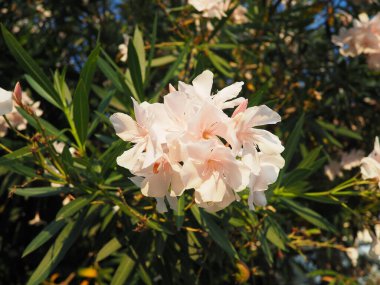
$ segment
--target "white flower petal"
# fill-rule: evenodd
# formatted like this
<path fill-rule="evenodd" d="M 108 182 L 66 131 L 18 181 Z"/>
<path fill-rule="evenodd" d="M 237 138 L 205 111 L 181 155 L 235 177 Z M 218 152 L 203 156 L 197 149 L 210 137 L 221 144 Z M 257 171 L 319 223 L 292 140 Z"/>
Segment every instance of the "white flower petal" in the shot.
<path fill-rule="evenodd" d="M 13 103 L 12 92 L 4 90 L 5 89 L 0 88 L 0 115 L 5 115 L 11 112 L 12 112 L 13 107 Z"/>

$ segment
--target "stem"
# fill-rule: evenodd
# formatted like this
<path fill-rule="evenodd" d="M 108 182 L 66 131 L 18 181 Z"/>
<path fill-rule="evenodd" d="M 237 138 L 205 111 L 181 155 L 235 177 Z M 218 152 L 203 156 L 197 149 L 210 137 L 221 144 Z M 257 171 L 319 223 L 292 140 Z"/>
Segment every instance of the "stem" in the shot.
<path fill-rule="evenodd" d="M 26 136 L 16 129 L 10 122 L 6 116 L 7 115 L 3 115 L 3 117 L 8 125 L 11 130 L 12 128 L 12 132 L 13 131 L 19 136 L 24 139 L 29 141 L 30 139 L 30 138 Z"/>
<path fill-rule="evenodd" d="M 9 149 L 9 148 L 4 145 L 0 143 L 0 147 L 6 151 L 6 152 L 10 153 L 14 152 L 13 151 Z"/>

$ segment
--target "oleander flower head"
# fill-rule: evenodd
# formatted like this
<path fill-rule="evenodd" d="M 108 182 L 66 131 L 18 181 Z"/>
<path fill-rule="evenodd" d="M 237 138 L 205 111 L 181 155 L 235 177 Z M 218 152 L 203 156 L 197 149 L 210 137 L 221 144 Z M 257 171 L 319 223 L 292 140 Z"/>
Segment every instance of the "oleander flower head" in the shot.
<path fill-rule="evenodd" d="M 361 13 L 358 18 L 353 21 L 353 27 L 349 29 L 341 28 L 338 36 L 333 36 L 332 41 L 334 44 L 340 47 L 340 53 L 344 56 L 349 56 L 354 57 L 363 54 L 368 55 L 380 53 L 380 14 L 378 14 L 370 20 L 366 13 Z"/>
<path fill-rule="evenodd" d="M 256 128 L 268 124 L 274 124 L 280 121 L 280 116 L 265 106 L 248 107 L 248 100 L 237 98 L 243 86 L 242 82 L 235 83 L 216 93 L 212 93 L 213 75 L 210 71 L 206 70 L 194 79 L 190 85 L 179 81 L 178 91 L 170 84 L 168 93 L 163 99 L 163 103 L 150 104 L 146 102 L 140 104 L 133 100 L 134 104 L 135 119 L 126 114 L 116 113 L 110 119 L 119 138 L 132 143 L 132 147 L 117 158 L 117 164 L 129 170 L 135 176 L 130 179 L 140 187 L 143 195 L 155 198 L 157 211 L 162 212 L 167 210 L 166 203 L 172 208 L 176 207 L 177 197 L 183 195 L 188 190 L 194 189 L 194 202 L 208 211 L 219 211 L 240 198 L 238 193 L 248 187 L 250 191 L 250 208 L 254 209 L 253 205 L 264 205 L 266 201 L 264 191 L 277 179 L 279 171 L 284 166 L 284 161 L 280 154 L 284 150 L 278 137 L 262 129 Z M 224 110 L 236 107 L 231 117 Z"/>
<path fill-rule="evenodd" d="M 379 189 L 380 187 L 380 146 L 379 139 L 380 138 L 376 137 L 374 146 L 374 150 L 370 153 L 368 157 L 363 158 L 361 161 L 361 172 L 363 179 L 374 179 L 378 181 Z"/>
<path fill-rule="evenodd" d="M 43 113 L 42 109 L 40 109 L 40 101 L 34 101 L 30 98 L 26 92 L 22 92 L 20 85 L 17 83 L 15 89 L 13 93 L 14 96 L 12 98 L 12 92 L 9 92 L 11 96 L 11 100 L 7 102 L 8 106 L 8 111 L 10 106 L 12 106 L 10 112 L 7 113 L 6 116 L 10 124 L 16 129 L 20 131 L 25 130 L 28 123 L 26 119 L 18 112 L 17 107 L 21 107 L 28 110 L 28 112 L 32 112 L 38 117 L 42 115 Z M 0 137 L 4 137 L 7 133 L 10 127 L 4 118 L 0 116 Z"/>
<path fill-rule="evenodd" d="M 231 1 L 229 0 L 189 0 L 189 4 L 193 6 L 197 11 L 202 12 L 202 16 L 206 18 L 214 18 L 221 19 L 221 18 L 226 16 L 225 12 L 228 10 Z"/>

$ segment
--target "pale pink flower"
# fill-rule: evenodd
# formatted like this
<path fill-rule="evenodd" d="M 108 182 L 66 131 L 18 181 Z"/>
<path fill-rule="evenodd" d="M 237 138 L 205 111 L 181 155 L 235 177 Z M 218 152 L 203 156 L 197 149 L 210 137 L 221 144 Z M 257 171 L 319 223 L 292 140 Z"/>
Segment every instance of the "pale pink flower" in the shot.
<path fill-rule="evenodd" d="M 26 119 L 17 111 L 16 107 L 19 107 L 17 103 L 13 99 L 13 103 L 11 111 L 7 114 L 6 115 L 7 118 L 13 127 L 20 131 L 25 130 L 27 126 L 28 123 Z M 36 116 L 40 116 L 44 113 L 43 112 L 39 107 L 40 106 L 40 102 L 38 101 L 34 102 L 27 94 L 26 92 L 22 92 L 22 104 L 29 107 L 35 114 Z M 3 117 L 0 117 L 0 137 L 4 137 L 7 134 L 9 126 Z M 11 91 L 9 93 L 12 95 Z"/>
<path fill-rule="evenodd" d="M 257 146 L 261 152 L 269 154 L 280 154 L 284 149 L 278 137 L 267 131 L 256 127 L 258 127 L 269 124 L 275 124 L 281 121 L 281 117 L 275 112 L 266 106 L 264 105 L 247 108 L 246 110 L 234 113 L 233 122 L 238 144 L 234 146 L 239 149 L 243 146 L 243 156 L 246 149 L 254 150 Z"/>
<path fill-rule="evenodd" d="M 251 171 L 249 186 L 250 191 L 248 201 L 249 208 L 254 211 L 254 205 L 261 206 L 265 206 L 267 202 L 265 192 L 268 189 L 269 185 L 274 183 L 277 179 L 281 168 L 283 168 L 285 164 L 285 161 L 280 154 L 265 154 L 261 152 L 257 156 L 257 161 L 260 166 L 259 173 L 254 173 L 257 167 L 251 164 L 254 160 L 248 160 L 243 157 L 243 161 L 250 167 Z"/>
<path fill-rule="evenodd" d="M 123 34 L 124 42 L 118 46 L 120 56 L 120 61 L 125 62 L 127 62 L 128 56 L 128 46 L 130 38 L 129 37 L 127 34 Z"/>
<path fill-rule="evenodd" d="M 155 198 L 157 203 L 156 206 L 156 208 L 157 212 L 162 213 L 163 213 L 167 212 L 167 208 L 165 202 L 166 200 L 172 210 L 177 211 L 178 207 L 178 202 L 177 197 L 172 197 L 168 195 L 164 196 L 166 197 L 159 197 Z"/>
<path fill-rule="evenodd" d="M 66 145 L 64 142 L 56 141 L 54 141 L 53 144 L 52 144 L 55 150 L 58 154 L 62 154 L 63 151 Z M 76 151 L 74 147 L 69 147 L 69 151 L 72 156 L 76 156 L 75 153 Z"/>
<path fill-rule="evenodd" d="M 380 14 L 378 14 L 370 20 L 366 13 L 361 13 L 358 18 L 353 21 L 354 25 L 353 27 L 347 30 L 346 28 L 341 28 L 338 36 L 334 36 L 332 39 L 333 43 L 339 46 L 341 54 L 345 56 L 349 56 L 353 57 L 362 54 L 370 55 L 371 54 L 376 54 L 380 53 Z"/>
<path fill-rule="evenodd" d="M 369 156 L 362 159 L 361 162 L 361 171 L 363 179 L 376 179 L 379 183 L 379 188 L 380 186 L 380 148 L 379 139 L 380 138 L 376 137 L 374 146 L 374 150 L 371 152 Z"/>
<path fill-rule="evenodd" d="M 361 150 L 351 150 L 350 152 L 346 153 L 342 153 L 341 164 L 341 165 L 344 170 L 350 170 L 353 168 L 360 166 L 361 160 L 364 156 L 364 152 Z"/>
<path fill-rule="evenodd" d="M 248 11 L 244 6 L 240 5 L 238 5 L 233 12 L 231 16 L 231 21 L 236 24 L 238 25 L 247 23 L 249 20 L 246 15 Z"/>
<path fill-rule="evenodd" d="M 341 165 L 338 161 L 332 160 L 331 160 L 329 164 L 324 167 L 324 171 L 329 180 L 332 181 L 337 177 L 342 177 L 343 175 L 342 171 L 341 170 Z"/>
<path fill-rule="evenodd" d="M 224 197 L 228 191 L 233 190 L 237 192 L 244 190 L 247 186 L 249 182 L 250 170 L 245 164 L 235 158 L 232 152 L 229 148 L 209 142 L 190 144 L 187 148 L 189 159 L 185 161 L 181 174 L 182 180 L 186 189 L 194 188 L 196 193 L 195 197 L 195 201 L 200 203 L 215 202 L 222 202 Z"/>
<path fill-rule="evenodd" d="M 180 176 L 180 172 L 181 168 L 179 163 L 173 162 L 170 159 L 168 155 L 164 154 L 153 164 L 146 168 L 140 170 L 134 173 L 137 176 L 130 178 L 137 186 L 141 188 L 141 191 L 144 196 L 152 197 L 156 198 L 157 203 L 156 208 L 158 212 L 162 213 L 167 211 L 165 200 L 169 203 L 171 209 L 176 210 L 177 206 L 177 200 L 176 196 L 180 196 L 185 189 Z"/>
<path fill-rule="evenodd" d="M 118 136 L 125 141 L 131 142 L 135 144 L 132 148 L 122 154 L 117 160 L 118 165 L 126 168 L 133 172 L 139 164 L 144 152 L 144 158 L 140 167 L 144 168 L 155 162 L 162 153 L 160 145 L 158 133 L 155 127 L 157 125 L 155 115 L 148 111 L 148 103 L 138 104 L 133 98 L 134 108 L 136 121 L 132 119 L 129 115 L 121 113 L 116 113 L 111 116 L 110 119 Z"/>
<path fill-rule="evenodd" d="M 0 89 L 0 115 L 4 115 L 9 113 L 11 112 L 13 108 L 13 104 L 12 93 L 13 92 L 5 90 L 1 88 Z"/>
<path fill-rule="evenodd" d="M 171 187 L 172 196 L 180 196 L 184 190 L 184 186 L 181 179 L 180 174 L 181 168 L 180 164 L 170 161 L 169 156 L 164 154 L 151 165 L 134 173 L 136 175 L 139 177 L 144 177 L 140 185 L 142 194 L 149 197 L 163 197 L 170 193 L 168 191 Z"/>
<path fill-rule="evenodd" d="M 244 84 L 243 82 L 237 82 L 231 85 L 226 87 L 215 94 L 212 94 L 213 74 L 210 70 L 206 70 L 195 78 L 192 82 L 192 85 L 187 84 L 179 81 L 178 91 L 185 93 L 188 98 L 192 101 L 194 105 L 199 107 L 203 106 L 204 102 L 208 102 L 212 103 L 216 107 L 222 110 L 230 108 L 237 106 L 245 100 L 244 98 L 236 98 L 241 91 Z"/>
<path fill-rule="evenodd" d="M 197 11 L 202 12 L 202 16 L 206 18 L 214 18 L 221 19 L 221 18 L 226 16 L 225 12 L 229 9 L 230 0 L 189 0 L 189 4 L 193 6 Z"/>
<path fill-rule="evenodd" d="M 358 262 L 359 254 L 358 248 L 356 247 L 348 247 L 350 248 L 346 248 L 346 253 L 348 257 L 351 261 L 353 266 L 356 267 Z"/>

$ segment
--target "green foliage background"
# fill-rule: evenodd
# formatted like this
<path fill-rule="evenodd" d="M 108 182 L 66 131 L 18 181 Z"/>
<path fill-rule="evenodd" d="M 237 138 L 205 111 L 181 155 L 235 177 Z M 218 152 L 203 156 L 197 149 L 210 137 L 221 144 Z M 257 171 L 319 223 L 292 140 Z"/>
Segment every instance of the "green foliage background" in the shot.
<path fill-rule="evenodd" d="M 30 1 L 15 0 L 1 2 L 0 76 L 2 87 L 10 90 L 18 80 L 41 104 L 44 114 L 41 120 L 19 110 L 30 123 L 24 137 L 10 132 L 0 143 L 13 152 L 0 151 L 0 182 L 0 282 L 6 284 L 171 284 L 357 284 L 362 276 L 367 276 L 374 260 L 360 258 L 358 267 L 352 267 L 343 249 L 352 246 L 358 231 L 379 222 L 379 192 L 372 183 L 361 181 L 356 169 L 330 183 L 322 168 L 342 150 L 361 149 L 368 153 L 372 150 L 374 138 L 379 134 L 379 73 L 369 71 L 364 58 L 343 58 L 330 40 L 343 24 L 337 13 L 344 10 L 356 18 L 361 11 L 373 16 L 379 9 L 379 4 L 355 4 L 345 1 L 250 1 L 240 1 L 248 10 L 248 23 L 237 25 L 231 21 L 231 14 L 239 1 L 234 1 L 226 19 L 211 20 L 214 30 L 207 30 L 207 20 L 201 20 L 198 27 L 193 15 L 196 11 L 184 1 L 149 0 L 129 1 Z M 233 81 L 244 81 L 243 96 L 249 99 L 250 105 L 267 104 L 282 116 L 283 122 L 273 129 L 285 144 L 286 165 L 277 181 L 267 192 L 269 206 L 249 211 L 243 200 L 216 214 L 209 214 L 193 205 L 190 195 L 181 198 L 179 211 L 157 214 L 153 199 L 145 198 L 129 180 L 130 173 L 116 165 L 115 159 L 129 146 L 116 137 L 107 116 L 116 111 L 132 113 L 132 96 L 139 101 L 160 102 L 170 82 L 175 86 L 178 80 L 188 82 L 205 69 L 211 69 L 216 75 L 215 83 L 219 90 Z M 127 63 L 119 62 L 118 45 L 123 42 L 123 32 L 131 36 Z M 52 149 L 52 141 L 66 142 L 62 155 Z M 29 225 L 37 211 L 46 224 Z M 53 165 L 60 170 L 58 174 L 44 172 L 45 165 Z M 64 207 L 61 202 L 68 195 L 75 199 Z M 52 12 L 47 16 L 37 8 L 38 4 Z M 49 185 L 53 180 L 64 185 L 56 189 Z M 77 156 L 71 157 L 69 147 L 75 147 Z"/>

